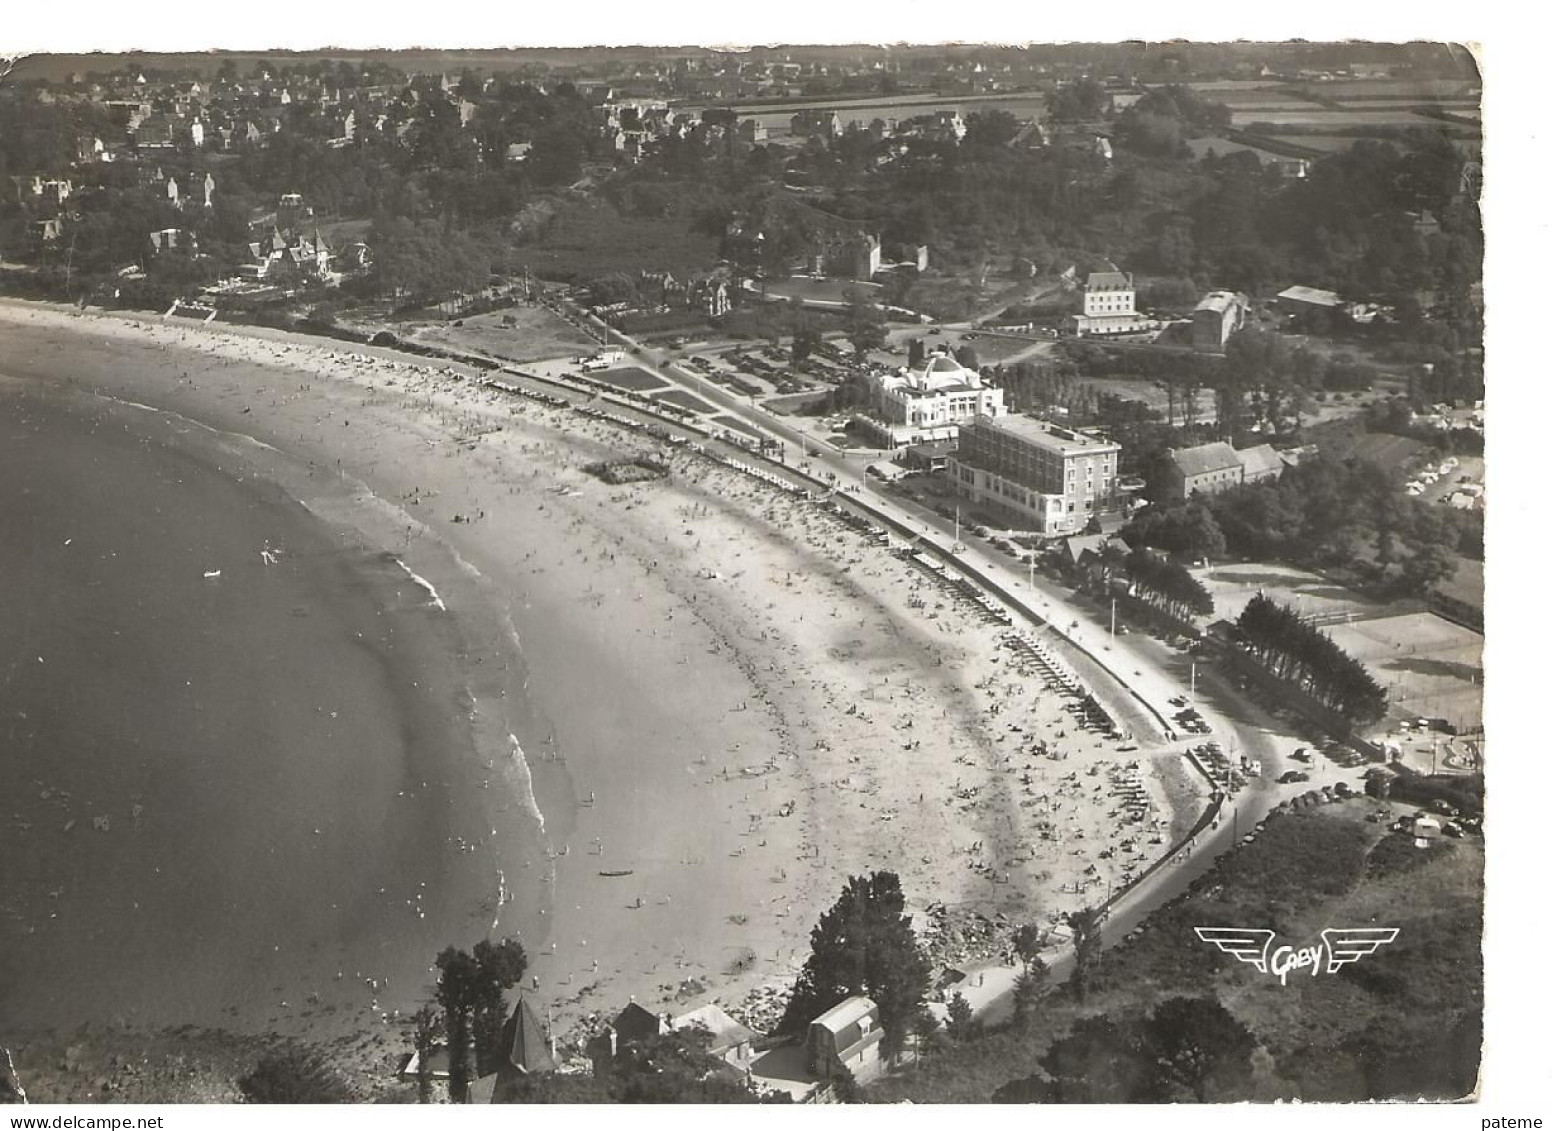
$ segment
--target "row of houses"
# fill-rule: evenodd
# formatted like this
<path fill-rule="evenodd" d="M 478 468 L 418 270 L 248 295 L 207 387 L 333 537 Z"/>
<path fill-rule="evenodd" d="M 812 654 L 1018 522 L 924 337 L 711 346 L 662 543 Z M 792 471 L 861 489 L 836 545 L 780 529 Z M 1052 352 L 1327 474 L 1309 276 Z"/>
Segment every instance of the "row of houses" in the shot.
<path fill-rule="evenodd" d="M 1184 449 L 1171 449 L 1167 454 L 1160 498 L 1172 501 L 1181 501 L 1195 494 L 1211 495 L 1245 484 L 1279 478 L 1286 464 L 1283 455 L 1266 443 L 1241 450 L 1219 441 Z"/>
<path fill-rule="evenodd" d="M 637 293 L 643 306 L 650 308 L 683 309 L 694 310 L 709 318 L 715 318 L 727 313 L 732 308 L 733 282 L 731 272 L 724 267 L 707 271 L 692 271 L 681 280 L 669 271 L 642 271 L 636 283 Z"/>
<path fill-rule="evenodd" d="M 777 1051 L 770 1066 L 763 1065 L 762 1037 L 712 1002 L 676 1015 L 653 1012 L 633 1001 L 602 1026 L 588 1040 L 583 1051 L 595 1079 L 608 1080 L 634 1045 L 673 1033 L 700 1032 L 705 1040 L 704 1051 L 719 1064 L 715 1070 L 763 1090 L 784 1092 L 799 1100 L 812 1098 L 843 1073 L 862 1083 L 874 1078 L 884 1070 L 880 1050 L 884 1034 L 877 1005 L 869 998 L 853 995 L 825 1011 L 810 1023 L 800 1047 Z M 521 1102 L 527 1078 L 566 1071 L 555 1040 L 526 998 L 521 998 L 503 1027 L 496 1066 L 471 1084 L 471 1101 L 486 1103 Z M 418 1052 L 407 1057 L 398 1071 L 401 1079 L 414 1080 L 424 1073 L 434 1080 L 447 1081 L 450 1072 L 445 1044 L 432 1048 L 423 1064 Z M 781 1055 L 781 1051 L 797 1052 L 800 1056 Z"/>

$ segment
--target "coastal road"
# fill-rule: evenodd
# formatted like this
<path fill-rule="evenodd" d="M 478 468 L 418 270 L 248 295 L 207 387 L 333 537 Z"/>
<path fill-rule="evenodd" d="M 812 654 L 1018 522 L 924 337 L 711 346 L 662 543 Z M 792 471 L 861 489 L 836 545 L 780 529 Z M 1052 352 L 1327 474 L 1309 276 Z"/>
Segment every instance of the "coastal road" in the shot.
<path fill-rule="evenodd" d="M 963 532 L 953 530 L 948 520 L 916 504 L 871 490 L 866 468 L 889 454 L 875 450 L 842 451 L 827 444 L 819 445 L 800 429 L 750 404 L 674 362 L 665 351 L 650 348 L 612 330 L 633 352 L 634 361 L 660 378 L 705 398 L 749 428 L 798 448 L 788 458 L 799 459 L 811 476 L 834 483 L 838 490 L 919 535 L 947 559 L 957 561 L 994 580 L 1013 598 L 1018 610 L 1035 627 L 1046 626 L 1088 659 L 1073 666 L 1095 665 L 1109 676 L 1090 680 L 1091 685 L 1116 684 L 1102 699 L 1129 722 L 1137 735 L 1161 732 L 1175 710 L 1168 700 L 1189 695 L 1189 689 L 1151 657 L 1134 648 L 1128 636 L 1109 636 L 1108 618 L 1076 604 L 1065 590 L 1040 576 L 1029 577 L 1002 554 L 963 540 Z M 1198 704 L 1217 741 L 1227 747 L 1233 729 L 1228 719 Z"/>
<path fill-rule="evenodd" d="M 946 560 L 958 562 L 996 581 L 1030 623 L 1067 641 L 1064 656 L 1095 690 L 1110 688 L 1102 697 L 1126 727 L 1140 735 L 1163 730 L 1159 720 L 1173 717 L 1171 699 L 1188 698 L 1213 730 L 1200 741 L 1215 740 L 1234 762 L 1240 753 L 1260 759 L 1264 771 L 1227 804 L 1216 823 L 1112 902 L 1103 936 L 1112 945 L 1140 925 L 1147 916 L 1182 893 L 1281 802 L 1308 789 L 1353 776 L 1316 757 L 1309 784 L 1276 784 L 1300 738 L 1292 729 L 1257 708 L 1207 664 L 1182 656 L 1145 634 L 1111 634 L 1109 609 L 1077 603 L 1064 588 L 1011 562 L 1005 554 L 964 539 L 947 520 L 920 505 L 871 490 L 865 469 L 888 453 L 872 451 L 850 454 L 832 448 L 670 361 L 662 352 L 635 346 L 635 362 L 674 385 L 687 389 L 753 430 L 795 446 L 809 477 L 834 483 L 841 494 L 915 532 Z M 961 989 L 978 1016 L 993 1022 L 1011 1010 L 1011 991 L 1018 969 L 998 963 L 975 968 Z M 1045 956 L 1054 978 L 1065 977 L 1071 968 L 1071 950 L 1058 947 Z M 1186 745 L 1178 741 L 1148 743 L 1157 754 Z"/>

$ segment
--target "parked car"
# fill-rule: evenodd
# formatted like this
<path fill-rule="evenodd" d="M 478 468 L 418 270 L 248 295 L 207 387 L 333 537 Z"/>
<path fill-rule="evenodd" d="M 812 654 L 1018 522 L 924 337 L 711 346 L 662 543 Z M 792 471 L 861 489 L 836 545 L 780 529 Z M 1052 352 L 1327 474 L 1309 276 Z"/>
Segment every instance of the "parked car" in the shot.
<path fill-rule="evenodd" d="M 1290 770 L 1285 772 L 1277 779 L 1280 784 L 1290 784 L 1294 783 L 1305 782 L 1309 780 L 1310 775 L 1304 771 L 1294 770 Z"/>

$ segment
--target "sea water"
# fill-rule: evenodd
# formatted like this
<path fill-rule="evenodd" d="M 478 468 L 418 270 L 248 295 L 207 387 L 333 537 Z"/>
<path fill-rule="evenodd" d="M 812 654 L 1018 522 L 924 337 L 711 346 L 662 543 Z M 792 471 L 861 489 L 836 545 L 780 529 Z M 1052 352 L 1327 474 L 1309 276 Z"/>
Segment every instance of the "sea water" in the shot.
<path fill-rule="evenodd" d="M 19 1029 L 86 1022 L 199 1023 L 323 1033 L 424 1001 L 436 951 L 483 934 L 500 899 L 501 846 L 491 834 L 529 818 L 490 811 L 458 678 L 456 628 L 398 561 L 320 520 L 187 420 L 80 394 L 60 394 L 0 378 L 0 1019 Z"/>

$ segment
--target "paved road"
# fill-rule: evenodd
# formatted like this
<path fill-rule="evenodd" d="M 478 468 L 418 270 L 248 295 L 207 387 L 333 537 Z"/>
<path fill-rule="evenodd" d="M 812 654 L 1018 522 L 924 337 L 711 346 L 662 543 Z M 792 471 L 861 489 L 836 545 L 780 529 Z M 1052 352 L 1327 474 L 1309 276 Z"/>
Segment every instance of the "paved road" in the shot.
<path fill-rule="evenodd" d="M 1111 635 L 1108 610 L 1078 602 L 1060 585 L 1011 563 L 1005 555 L 973 540 L 956 544 L 953 523 L 917 504 L 872 490 L 866 475 L 867 465 L 889 456 L 880 451 L 845 453 L 752 406 L 690 370 L 673 363 L 664 352 L 628 342 L 636 351 L 634 363 L 709 401 L 748 426 L 791 445 L 788 461 L 805 464 L 809 475 L 835 482 L 838 490 L 912 530 L 944 554 L 996 581 L 1030 622 L 1061 638 L 1063 655 L 1152 753 L 1182 749 L 1186 742 L 1163 740 L 1158 720 L 1172 718 L 1171 698 L 1189 697 L 1213 730 L 1211 737 L 1233 758 L 1242 753 L 1261 760 L 1264 772 L 1228 804 L 1217 821 L 1171 860 L 1132 886 L 1113 902 L 1103 930 L 1108 945 L 1119 941 L 1150 914 L 1179 895 L 1284 799 L 1343 779 L 1353 785 L 1356 775 L 1318 757 L 1312 765 L 1287 760 L 1296 746 L 1307 743 L 1293 726 L 1268 715 L 1231 685 L 1210 662 L 1193 661 L 1143 633 Z M 960 987 L 978 1017 L 992 1022 L 1008 1015 L 1016 968 L 997 963 L 974 968 Z M 1045 957 L 1055 982 L 1069 976 L 1073 957 L 1068 948 L 1054 948 Z M 1276 777 L 1295 764 L 1312 775 L 1309 783 L 1278 785 Z"/>

